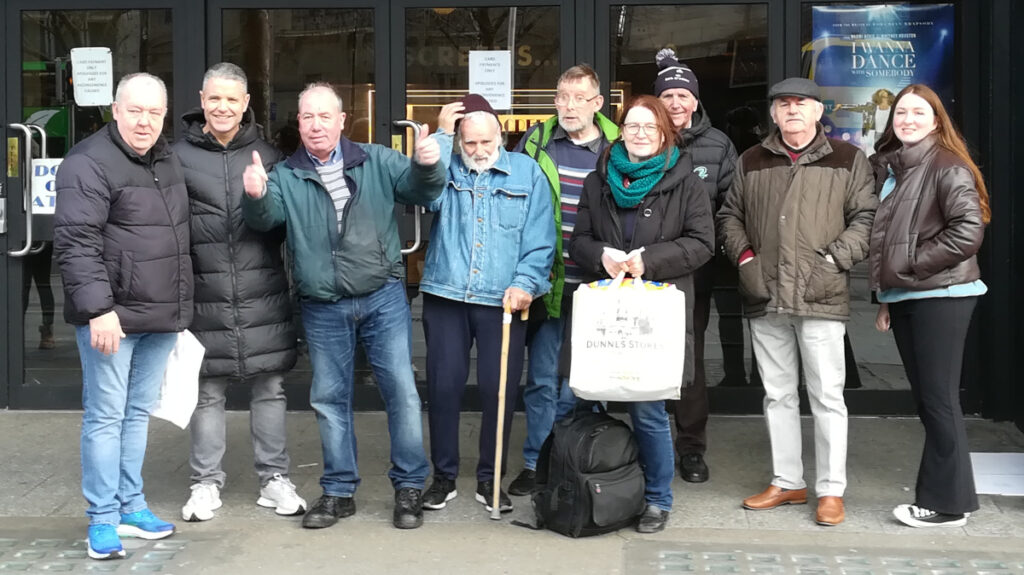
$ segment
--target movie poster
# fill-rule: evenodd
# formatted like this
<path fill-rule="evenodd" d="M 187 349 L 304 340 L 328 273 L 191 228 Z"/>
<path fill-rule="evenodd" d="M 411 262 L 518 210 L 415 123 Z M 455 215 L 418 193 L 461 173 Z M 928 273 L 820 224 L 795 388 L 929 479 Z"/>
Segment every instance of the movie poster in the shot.
<path fill-rule="evenodd" d="M 914 83 L 923 83 L 935 90 L 948 109 L 953 109 L 954 85 L 954 4 L 913 4 L 862 6 L 834 5 L 814 6 L 812 13 L 812 41 L 804 46 L 802 52 L 803 72 L 821 87 L 825 110 L 822 121 L 828 136 L 855 143 L 870 156 L 876 140 L 884 131 L 894 97 L 902 88 Z"/>

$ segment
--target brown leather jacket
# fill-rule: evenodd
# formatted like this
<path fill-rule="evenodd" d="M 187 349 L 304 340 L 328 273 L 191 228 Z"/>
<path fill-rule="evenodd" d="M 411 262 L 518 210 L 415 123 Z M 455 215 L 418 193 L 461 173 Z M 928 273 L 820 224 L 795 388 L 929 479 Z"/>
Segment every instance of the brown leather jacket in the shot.
<path fill-rule="evenodd" d="M 937 136 L 933 135 L 915 145 L 872 156 L 871 161 L 875 172 L 876 192 L 880 192 L 891 168 L 896 180 L 896 187 L 879 205 L 873 225 L 870 241 L 870 279 L 872 290 L 898 288 L 920 291 L 972 282 L 980 278 L 980 272 L 975 255 L 984 237 L 984 225 L 973 174 L 957 156 L 937 144 Z"/>

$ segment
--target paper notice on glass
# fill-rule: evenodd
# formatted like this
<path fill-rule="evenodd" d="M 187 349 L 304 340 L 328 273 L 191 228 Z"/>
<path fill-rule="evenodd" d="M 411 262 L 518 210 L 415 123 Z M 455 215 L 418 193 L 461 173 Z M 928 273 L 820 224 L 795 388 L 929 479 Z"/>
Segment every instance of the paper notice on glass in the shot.
<path fill-rule="evenodd" d="M 469 92 L 478 94 L 484 97 L 495 110 L 510 110 L 512 103 L 512 64 L 511 51 L 505 50 L 481 51 L 472 49 L 469 53 Z"/>
<path fill-rule="evenodd" d="M 75 102 L 79 107 L 90 106 L 108 106 L 113 102 L 114 80 L 112 65 L 112 54 L 110 48 L 104 47 L 83 47 L 70 50 L 72 69 L 72 78 Z"/>

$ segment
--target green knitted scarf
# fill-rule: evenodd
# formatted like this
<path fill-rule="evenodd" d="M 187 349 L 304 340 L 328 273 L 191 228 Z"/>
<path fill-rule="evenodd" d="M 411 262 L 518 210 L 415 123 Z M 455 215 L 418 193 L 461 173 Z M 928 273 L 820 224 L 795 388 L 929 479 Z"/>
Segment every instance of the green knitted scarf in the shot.
<path fill-rule="evenodd" d="M 624 143 L 616 142 L 611 149 L 607 168 L 609 185 L 614 199 L 617 205 L 622 208 L 630 208 L 638 205 L 662 178 L 667 171 L 676 165 L 679 157 L 679 151 L 674 145 L 666 151 L 643 162 L 636 163 L 630 162 Z M 628 178 L 630 183 L 628 189 L 624 184 L 624 178 Z M 666 164 L 666 154 L 669 158 Z"/>

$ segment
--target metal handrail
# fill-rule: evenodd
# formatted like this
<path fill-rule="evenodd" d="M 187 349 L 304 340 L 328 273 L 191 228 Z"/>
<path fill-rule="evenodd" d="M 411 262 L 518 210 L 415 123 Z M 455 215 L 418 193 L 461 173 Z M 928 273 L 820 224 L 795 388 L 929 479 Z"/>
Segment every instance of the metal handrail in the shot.
<path fill-rule="evenodd" d="M 421 245 L 421 215 L 424 209 L 420 206 L 413 206 L 414 210 L 414 244 L 408 248 L 399 250 L 402 255 L 408 255 L 417 251 Z M 411 129 L 413 132 L 414 144 L 417 140 L 421 129 L 421 124 L 413 120 L 405 119 L 393 121 L 396 127 Z"/>
<path fill-rule="evenodd" d="M 8 251 L 9 257 L 23 257 L 29 254 L 32 247 L 32 203 L 31 198 L 32 152 L 31 148 L 33 139 L 32 132 L 26 125 L 18 123 L 11 123 L 8 127 L 20 130 L 25 134 L 25 170 L 23 174 L 23 205 L 26 215 L 25 245 L 22 249 Z"/>

